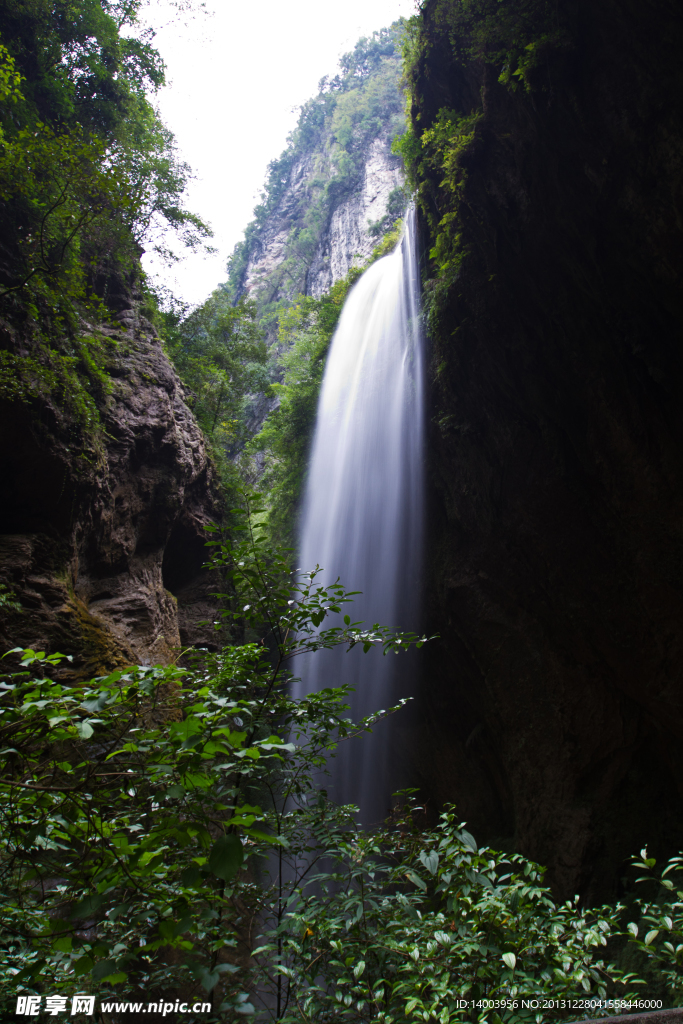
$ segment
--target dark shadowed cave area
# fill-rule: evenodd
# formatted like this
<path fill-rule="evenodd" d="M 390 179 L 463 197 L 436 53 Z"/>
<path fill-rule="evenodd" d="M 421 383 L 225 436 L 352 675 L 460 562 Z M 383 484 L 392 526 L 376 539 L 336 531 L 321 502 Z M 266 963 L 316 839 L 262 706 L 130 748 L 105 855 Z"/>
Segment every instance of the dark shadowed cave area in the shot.
<path fill-rule="evenodd" d="M 466 255 L 435 320 L 430 352 L 427 628 L 443 638 L 425 653 L 419 769 L 434 806 L 453 799 L 479 840 L 516 848 L 550 867 L 550 880 L 561 895 L 597 900 L 617 895 L 624 863 L 646 843 L 658 859 L 683 845 L 683 155 L 683 13 L 679 5 L 662 1 L 646 4 L 596 1 L 558 4 L 566 34 L 540 67 L 533 92 L 507 90 L 486 63 L 458 64 L 437 24 L 436 3 L 426 4 L 426 45 L 414 111 L 427 128 L 441 106 L 483 115 L 467 155 L 461 231 Z M 431 293 L 428 226 L 423 221 L 425 294 Z"/>

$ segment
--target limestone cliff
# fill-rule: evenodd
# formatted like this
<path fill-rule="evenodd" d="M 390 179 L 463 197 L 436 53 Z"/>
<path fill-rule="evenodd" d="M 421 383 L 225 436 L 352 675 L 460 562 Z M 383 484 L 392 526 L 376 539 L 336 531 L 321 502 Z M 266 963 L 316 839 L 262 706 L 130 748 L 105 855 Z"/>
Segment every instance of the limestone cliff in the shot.
<path fill-rule="evenodd" d="M 391 198 L 403 185 L 402 161 L 391 153 L 392 135 L 385 131 L 370 141 L 363 155 L 357 182 L 330 207 L 325 224 L 308 265 L 302 269 L 299 285 L 301 293 L 318 297 L 348 273 L 350 268 L 367 260 L 377 242 L 377 236 L 371 232 L 371 225 L 383 222 L 391 208 Z M 264 226 L 263 232 L 248 261 L 244 276 L 244 293 L 258 299 L 260 294 L 276 276 L 283 262 L 287 259 L 292 228 L 292 210 L 307 201 L 308 191 L 307 186 L 315 173 L 315 157 L 309 154 L 291 170 L 290 186 Z M 281 294 L 290 294 L 292 283 L 288 280 L 280 285 Z"/>
<path fill-rule="evenodd" d="M 101 428 L 87 441 L 62 404 L 47 395 L 0 404 L 0 428 L 3 444 L 0 456 L 0 579 L 15 595 L 21 610 L 5 609 L 0 622 L 0 645 L 57 650 L 74 656 L 73 673 L 78 676 L 99 673 L 123 664 L 167 662 L 177 657 L 181 645 L 212 642 L 211 632 L 196 623 L 212 615 L 212 580 L 202 568 L 205 558 L 202 527 L 218 515 L 217 492 L 199 428 L 184 400 L 184 389 L 166 357 L 153 329 L 131 303 L 116 316 L 120 326 L 83 325 L 84 332 L 108 340 L 106 373 L 112 385 L 98 400 Z M 22 344 L 5 324 L 3 348 Z"/>
<path fill-rule="evenodd" d="M 253 221 L 231 259 L 229 289 L 236 296 L 246 294 L 257 302 L 272 341 L 276 341 L 277 313 L 300 294 L 319 296 L 355 264 L 361 263 L 370 255 L 380 236 L 404 210 L 402 161 L 390 152 L 393 138 L 405 125 L 401 79 L 400 41 L 403 25 L 398 23 L 359 42 L 353 51 L 341 59 L 341 75 L 321 81 L 319 94 L 302 107 L 299 123 L 283 155 L 271 164 L 269 179 Z"/>

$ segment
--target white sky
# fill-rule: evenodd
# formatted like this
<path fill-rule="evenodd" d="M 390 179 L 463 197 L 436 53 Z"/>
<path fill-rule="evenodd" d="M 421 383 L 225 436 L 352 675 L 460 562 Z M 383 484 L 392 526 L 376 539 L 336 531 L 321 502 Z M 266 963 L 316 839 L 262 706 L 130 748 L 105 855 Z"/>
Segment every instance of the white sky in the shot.
<path fill-rule="evenodd" d="M 143 257 L 143 266 L 186 302 L 201 303 L 226 276 L 226 260 L 252 217 L 269 161 L 279 156 L 297 119 L 299 106 L 316 93 L 320 78 L 336 73 L 339 56 L 353 48 L 356 40 L 415 12 L 415 0 L 348 0 L 327 4 L 322 0 L 206 0 L 209 16 L 198 13 L 188 20 L 164 0 L 150 0 L 140 17 L 158 31 L 154 43 L 166 62 L 168 86 L 154 98 L 163 119 L 175 135 L 181 156 L 192 166 L 197 179 L 189 186 L 187 207 L 212 225 L 216 257 L 190 256 L 168 270 L 160 269 L 149 256 Z"/>

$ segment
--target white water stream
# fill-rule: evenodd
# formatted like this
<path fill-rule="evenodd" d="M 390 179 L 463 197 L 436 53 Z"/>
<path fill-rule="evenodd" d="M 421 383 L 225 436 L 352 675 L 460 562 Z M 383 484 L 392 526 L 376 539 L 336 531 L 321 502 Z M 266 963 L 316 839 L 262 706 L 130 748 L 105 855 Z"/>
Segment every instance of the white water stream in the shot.
<path fill-rule="evenodd" d="M 350 291 L 332 341 L 321 391 L 304 501 L 298 563 L 304 571 L 320 565 L 324 584 L 339 578 L 347 589 L 363 591 L 344 611 L 367 624 L 377 623 L 399 629 L 418 630 L 423 504 L 423 357 L 420 325 L 415 213 L 410 209 L 401 243 L 394 252 L 373 264 Z M 409 783 L 400 736 L 410 707 L 376 726 L 372 735 L 342 743 L 330 766 L 332 774 L 331 796 L 339 802 L 359 804 L 364 823 L 381 820 L 388 812 L 392 790 Z M 306 657 L 293 693 L 300 696 L 328 686 L 353 685 L 352 713 L 355 720 L 411 694 L 412 656 L 339 649 Z"/>

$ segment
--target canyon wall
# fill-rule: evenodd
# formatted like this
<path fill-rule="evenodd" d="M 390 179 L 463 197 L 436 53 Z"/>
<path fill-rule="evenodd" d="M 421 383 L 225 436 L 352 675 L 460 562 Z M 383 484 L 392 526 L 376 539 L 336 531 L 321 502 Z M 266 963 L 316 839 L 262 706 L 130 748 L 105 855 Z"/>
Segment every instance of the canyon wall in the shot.
<path fill-rule="evenodd" d="M 140 315 L 137 301 L 125 301 L 112 326 L 82 325 L 85 332 L 104 340 L 108 354 L 106 372 L 112 385 L 97 398 L 101 426 L 87 435 L 58 402 L 46 395 L 0 405 L 3 446 L 0 455 L 0 581 L 15 595 L 13 604 L 0 609 L 0 647 L 24 646 L 73 655 L 73 664 L 61 674 L 76 677 L 98 674 L 131 663 L 167 663 L 176 658 L 184 645 L 213 643 L 212 630 L 198 623 L 212 617 L 214 580 L 202 567 L 206 559 L 203 526 L 219 517 L 218 492 L 199 428 L 184 400 L 186 394 L 151 325 Z M 5 324 L 2 347 L 22 350 L 22 340 Z"/>
<path fill-rule="evenodd" d="M 353 187 L 341 193 L 331 204 L 311 258 L 301 270 L 297 283 L 302 293 L 318 297 L 347 274 L 353 265 L 360 265 L 368 259 L 379 239 L 371 233 L 370 225 L 386 217 L 390 194 L 403 186 L 402 160 L 391 153 L 392 134 L 386 130 L 371 140 L 363 155 L 358 178 Z M 268 219 L 246 266 L 243 282 L 244 294 L 258 299 L 261 291 L 266 289 L 288 254 L 297 209 L 310 201 L 311 180 L 316 176 L 317 164 L 315 153 L 308 153 L 292 168 L 289 185 L 277 206 Z M 275 296 L 292 295 L 292 283 L 289 278 L 278 282 Z"/>
<path fill-rule="evenodd" d="M 618 895 L 627 859 L 647 843 L 657 858 L 683 847 L 683 63 L 683 15 L 679 5 L 662 0 L 645 5 L 619 0 L 581 0 L 557 4 L 557 27 L 543 37 L 527 88 L 506 86 L 499 63 L 458 52 L 451 32 L 456 5 L 429 1 L 424 8 L 421 49 L 414 67 L 413 124 L 422 132 L 437 122 L 439 111 L 479 120 L 458 155 L 457 256 L 444 271 L 434 263 L 435 224 L 453 193 L 446 178 L 421 168 L 423 265 L 430 329 L 428 551 L 424 626 L 441 637 L 425 653 L 419 768 L 432 808 L 452 800 L 479 840 L 513 847 L 549 866 L 558 893 L 595 899 Z"/>
<path fill-rule="evenodd" d="M 280 157 L 271 162 L 260 203 L 230 261 L 227 288 L 234 299 L 245 295 L 256 301 L 271 343 L 277 342 L 277 316 L 302 294 L 319 297 L 352 268 L 365 262 L 386 231 L 403 212 L 408 199 L 403 191 L 402 160 L 391 152 L 394 137 L 405 129 L 405 99 L 401 85 L 401 44 L 405 24 L 398 22 L 358 41 L 354 49 L 340 59 L 340 74 L 320 82 L 318 94 L 301 107 L 298 124 Z"/>

